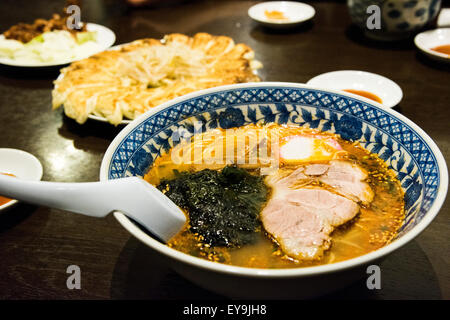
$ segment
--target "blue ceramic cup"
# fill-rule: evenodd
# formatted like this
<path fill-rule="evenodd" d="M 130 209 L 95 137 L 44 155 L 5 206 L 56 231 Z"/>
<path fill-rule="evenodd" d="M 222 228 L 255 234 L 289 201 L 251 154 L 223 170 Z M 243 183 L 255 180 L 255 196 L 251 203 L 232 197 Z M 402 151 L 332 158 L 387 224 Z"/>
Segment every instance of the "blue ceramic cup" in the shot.
<path fill-rule="evenodd" d="M 347 0 L 347 4 L 352 22 L 364 31 L 365 35 L 370 38 L 378 40 L 393 41 L 408 38 L 421 29 L 436 17 L 441 7 L 441 0 Z"/>

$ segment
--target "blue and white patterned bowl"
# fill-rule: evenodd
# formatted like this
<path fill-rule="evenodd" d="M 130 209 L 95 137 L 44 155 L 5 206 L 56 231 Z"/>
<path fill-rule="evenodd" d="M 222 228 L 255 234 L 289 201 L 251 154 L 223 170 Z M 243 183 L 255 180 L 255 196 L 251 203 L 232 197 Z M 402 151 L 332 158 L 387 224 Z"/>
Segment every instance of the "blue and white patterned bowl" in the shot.
<path fill-rule="evenodd" d="M 367 36 L 379 40 L 386 40 L 390 41 L 403 39 L 409 37 L 422 28 L 436 17 L 441 7 L 441 0 L 347 0 L 347 4 L 352 22 L 364 31 Z M 374 12 L 373 6 L 379 7 L 380 29 L 369 29 L 367 25 L 369 17 L 379 14 Z M 371 17 L 370 22 L 374 22 Z M 368 12 L 366 11 L 371 7 Z"/>
<path fill-rule="evenodd" d="M 127 176 L 143 176 L 156 158 L 173 146 L 172 133 L 181 126 L 193 135 L 193 123 L 201 121 L 206 129 L 219 127 L 226 129 L 253 123 L 274 122 L 281 124 L 293 124 L 339 134 L 345 139 L 359 142 L 371 152 L 379 154 L 397 174 L 405 192 L 406 216 L 397 239 L 385 247 L 360 257 L 333 264 L 313 267 L 290 269 L 261 269 L 237 267 L 206 261 L 177 251 L 154 239 L 121 213 L 115 212 L 116 219 L 131 233 L 147 245 L 168 258 L 169 264 L 182 275 L 206 288 L 231 296 L 256 298 L 267 297 L 310 297 L 336 289 L 366 274 L 362 268 L 404 245 L 424 230 L 437 214 L 445 198 L 448 185 L 448 175 L 444 158 L 432 139 L 416 125 L 396 111 L 384 109 L 373 101 L 336 91 L 316 89 L 305 85 L 289 83 L 268 82 L 240 84 L 208 89 L 177 98 L 149 111 L 125 127 L 113 141 L 105 154 L 101 167 L 100 180 L 115 179 Z"/>

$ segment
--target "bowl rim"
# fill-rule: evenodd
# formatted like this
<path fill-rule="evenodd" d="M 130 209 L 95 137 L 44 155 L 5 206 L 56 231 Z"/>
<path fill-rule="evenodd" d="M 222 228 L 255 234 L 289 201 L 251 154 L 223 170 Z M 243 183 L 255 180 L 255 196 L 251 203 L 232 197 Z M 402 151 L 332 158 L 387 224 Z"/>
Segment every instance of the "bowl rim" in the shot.
<path fill-rule="evenodd" d="M 373 106 L 385 112 L 393 115 L 411 127 L 427 144 L 436 158 L 438 164 L 440 183 L 437 190 L 437 196 L 424 218 L 400 238 L 379 249 L 351 259 L 331 264 L 308 267 L 303 267 L 280 269 L 270 269 L 243 267 L 223 264 L 209 261 L 186 254 L 170 247 L 145 233 L 123 214 L 119 212 L 114 212 L 114 216 L 123 227 L 139 240 L 160 253 L 182 263 L 205 270 L 225 274 L 230 274 L 238 276 L 257 278 L 276 278 L 305 277 L 341 271 L 364 265 L 381 258 L 401 247 L 417 236 L 428 226 L 438 213 L 446 197 L 448 186 L 448 173 L 445 160 L 440 150 L 431 138 L 416 124 L 401 114 L 392 109 L 385 108 L 380 104 L 366 98 L 353 95 L 331 89 L 326 89 L 298 83 L 282 82 L 254 82 L 221 86 L 194 92 L 168 101 L 146 112 L 122 129 L 112 142 L 105 153 L 101 163 L 100 174 L 100 181 L 108 180 L 109 165 L 115 150 L 122 140 L 133 130 L 150 116 L 166 108 L 183 101 L 204 95 L 232 89 L 259 87 L 280 87 L 318 90 L 355 99 Z"/>

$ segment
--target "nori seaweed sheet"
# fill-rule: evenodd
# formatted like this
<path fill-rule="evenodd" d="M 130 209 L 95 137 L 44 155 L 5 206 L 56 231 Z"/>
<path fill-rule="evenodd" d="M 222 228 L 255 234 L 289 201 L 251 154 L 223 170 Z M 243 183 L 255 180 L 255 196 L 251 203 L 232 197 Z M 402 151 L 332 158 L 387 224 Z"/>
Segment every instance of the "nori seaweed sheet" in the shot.
<path fill-rule="evenodd" d="M 250 174 L 247 170 L 233 166 L 227 166 L 220 171 L 207 169 L 196 172 L 176 172 L 175 178 L 170 180 L 162 180 L 157 187 L 176 204 L 188 213 L 190 220 L 190 231 L 203 237 L 202 242 L 214 246 L 238 247 L 252 242 L 255 238 L 256 234 L 261 228 L 259 217 L 260 211 L 268 196 L 268 189 L 261 176 Z"/>

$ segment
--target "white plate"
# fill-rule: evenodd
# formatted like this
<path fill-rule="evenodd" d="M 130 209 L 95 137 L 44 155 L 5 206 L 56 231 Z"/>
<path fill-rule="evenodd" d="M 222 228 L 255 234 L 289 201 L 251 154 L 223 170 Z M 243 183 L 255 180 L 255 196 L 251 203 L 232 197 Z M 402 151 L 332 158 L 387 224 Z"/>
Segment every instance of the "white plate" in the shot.
<path fill-rule="evenodd" d="M 21 150 L 16 149 L 4 148 L 0 148 L 0 173 L 7 173 L 12 174 L 18 178 L 28 180 L 38 181 L 42 178 L 43 170 L 42 166 L 40 162 L 36 157 L 29 153 Z M 0 212 L 14 205 L 19 201 L 15 200 L 12 200 L 0 206 Z"/>
<path fill-rule="evenodd" d="M 97 24 L 91 23 L 87 23 L 87 30 L 97 32 L 97 38 L 96 43 L 100 46 L 99 50 L 90 55 L 103 51 L 113 45 L 115 41 L 115 36 L 114 32 L 110 29 L 106 27 Z M 75 61 L 87 58 L 87 56 L 76 59 L 71 59 L 66 61 L 52 62 L 44 62 L 40 63 L 32 62 L 28 63 L 15 61 L 15 60 L 7 58 L 0 58 L 0 64 L 19 67 L 45 67 L 58 66 L 68 64 Z M 4 38 L 4 36 L 0 34 L 0 38 Z"/>
<path fill-rule="evenodd" d="M 98 121 L 108 123 L 110 122 L 105 118 L 104 117 L 90 114 L 88 117 L 89 119 Z M 124 119 L 118 124 L 122 125 L 126 125 L 132 122 L 134 120 Z"/>
<path fill-rule="evenodd" d="M 391 108 L 398 104 L 402 99 L 403 95 L 401 88 L 393 81 L 385 77 L 376 74 L 363 71 L 343 70 L 341 71 L 337 71 L 325 73 L 317 76 L 309 80 L 306 84 L 329 89 L 342 90 L 349 89 L 366 91 L 376 95 L 382 100 L 381 105 L 388 108 Z M 362 96 L 354 95 L 360 98 Z M 368 100 L 369 101 L 374 102 L 374 100 Z"/>
<path fill-rule="evenodd" d="M 265 2 L 257 4 L 249 8 L 248 15 L 254 20 L 266 26 L 277 28 L 291 27 L 307 21 L 313 18 L 315 14 L 315 9 L 311 6 L 307 4 L 299 2 L 283 1 L 272 1 L 270 2 Z M 285 20 L 268 18 L 265 14 L 266 9 L 268 11 L 277 11 L 282 12 L 287 19 Z"/>
<path fill-rule="evenodd" d="M 414 42 L 417 47 L 429 57 L 437 60 L 445 62 L 450 63 L 450 56 L 430 49 L 442 45 L 450 45 L 450 28 L 439 28 L 437 29 L 431 30 L 420 33 L 415 37 Z"/>

